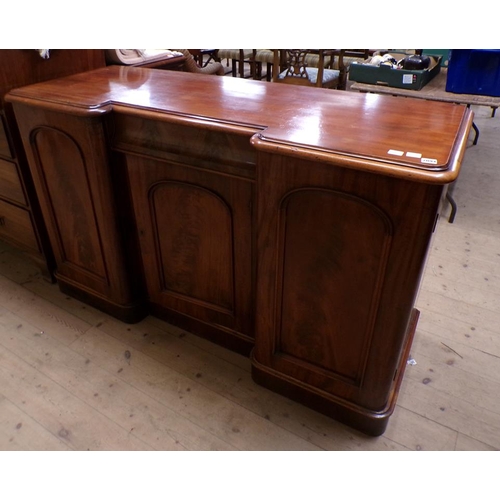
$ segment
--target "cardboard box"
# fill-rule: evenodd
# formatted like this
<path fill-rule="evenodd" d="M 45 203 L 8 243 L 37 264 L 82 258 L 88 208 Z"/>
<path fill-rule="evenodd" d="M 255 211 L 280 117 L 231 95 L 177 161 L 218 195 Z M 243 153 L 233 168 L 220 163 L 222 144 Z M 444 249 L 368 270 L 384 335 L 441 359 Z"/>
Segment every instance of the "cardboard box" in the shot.
<path fill-rule="evenodd" d="M 382 85 L 399 88 L 419 90 L 435 77 L 440 72 L 442 56 L 438 55 L 429 55 L 431 59 L 431 63 L 428 68 L 421 70 L 414 70 L 396 69 L 386 66 L 374 66 L 364 63 L 351 63 L 349 71 L 349 80 L 367 84 Z M 406 56 L 406 54 L 392 54 L 398 61 Z"/>

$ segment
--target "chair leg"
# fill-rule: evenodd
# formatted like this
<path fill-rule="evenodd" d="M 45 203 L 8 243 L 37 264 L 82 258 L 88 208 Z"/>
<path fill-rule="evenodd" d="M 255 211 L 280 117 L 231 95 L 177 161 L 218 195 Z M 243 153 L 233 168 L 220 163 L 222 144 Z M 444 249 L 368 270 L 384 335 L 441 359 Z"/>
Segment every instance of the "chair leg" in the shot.
<path fill-rule="evenodd" d="M 346 90 L 347 84 L 347 73 L 344 68 L 340 70 L 339 79 L 339 83 L 337 89 L 340 90 Z"/>
<path fill-rule="evenodd" d="M 272 80 L 273 63 L 267 63 L 267 65 L 266 72 L 267 70 L 266 76 L 266 80 L 269 82 L 273 81 Z"/>
<path fill-rule="evenodd" d="M 254 65 L 254 73 L 253 78 L 257 80 L 261 80 L 262 78 L 262 63 L 258 61 L 254 61 L 252 64 Z"/>

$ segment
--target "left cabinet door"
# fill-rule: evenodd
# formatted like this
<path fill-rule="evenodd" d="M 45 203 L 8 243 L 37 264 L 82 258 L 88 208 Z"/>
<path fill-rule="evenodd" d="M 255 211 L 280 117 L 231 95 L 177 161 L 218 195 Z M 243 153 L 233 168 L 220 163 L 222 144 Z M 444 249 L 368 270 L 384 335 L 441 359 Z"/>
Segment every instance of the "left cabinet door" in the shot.
<path fill-rule="evenodd" d="M 0 240 L 4 240 L 32 259 L 36 263 L 47 280 L 54 281 L 54 273 L 56 266 L 55 258 L 40 205 L 39 194 L 35 188 L 18 127 L 17 121 L 11 104 L 5 96 L 13 89 L 106 66 L 103 49 L 58 49 L 50 50 L 48 59 L 41 58 L 38 51 L 33 49 L 0 49 L 0 203 L 4 203 L 0 215 Z"/>
<path fill-rule="evenodd" d="M 113 177 L 111 168 L 102 116 L 89 114 L 81 116 L 43 109 L 40 107 L 14 103 L 16 117 L 18 122 L 54 255 L 57 268 L 54 274 L 62 291 L 96 307 L 123 321 L 132 323 L 141 320 L 147 313 L 143 303 L 143 291 L 136 283 L 135 260 L 130 261 L 128 249 L 133 246 L 124 227 L 123 216 L 128 204 L 118 191 L 120 185 L 119 180 Z"/>
<path fill-rule="evenodd" d="M 127 163 L 149 299 L 154 312 L 170 321 L 234 350 L 247 354 L 253 345 L 252 209 L 253 181 L 198 168 L 175 162 L 129 156 Z"/>

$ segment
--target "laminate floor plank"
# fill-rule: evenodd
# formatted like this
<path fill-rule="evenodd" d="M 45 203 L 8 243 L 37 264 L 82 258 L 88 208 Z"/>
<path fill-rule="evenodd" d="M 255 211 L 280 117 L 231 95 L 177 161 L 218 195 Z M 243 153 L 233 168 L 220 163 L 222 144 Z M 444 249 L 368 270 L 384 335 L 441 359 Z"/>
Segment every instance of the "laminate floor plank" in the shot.
<path fill-rule="evenodd" d="M 422 381 L 416 381 L 406 376 L 404 383 L 405 388 L 399 395 L 398 404 L 401 406 L 441 425 L 500 450 L 500 421 L 497 414 L 479 407 L 462 399 L 458 399 L 445 392 L 434 388 L 432 384 L 427 384 Z"/>
<path fill-rule="evenodd" d="M 69 344 L 87 331 L 92 325 L 56 306 L 49 301 L 4 277 L 0 275 L 0 303 L 2 307 L 16 314 L 37 328 L 41 332 L 46 332 L 58 337 L 60 341 Z"/>
<path fill-rule="evenodd" d="M 238 449 L 263 450 L 316 450 L 320 448 L 278 427 L 267 419 L 258 416 L 212 391 L 207 389 L 195 379 L 203 377 L 201 371 L 194 380 L 179 373 L 98 329 L 93 328 L 73 343 L 72 348 L 98 365 L 115 374 L 120 379 L 156 400 L 161 402 L 191 422 L 204 427 L 209 432 Z"/>
<path fill-rule="evenodd" d="M 459 282 L 454 282 L 450 283 L 438 277 L 428 274 L 424 279 L 422 285 L 422 289 L 436 293 L 441 293 L 447 297 L 458 301 L 465 302 L 470 305 L 481 309 L 485 309 L 494 312 L 498 312 L 498 295 L 490 293 L 480 288 L 471 286 L 467 284 Z"/>
<path fill-rule="evenodd" d="M 59 436 L 71 449 L 78 450 L 151 450 L 152 448 L 128 431 L 122 428 L 91 407 L 4 347 L 0 345 L 0 383 L 3 395 L 55 436 Z"/>
<path fill-rule="evenodd" d="M 497 451 L 497 449 L 485 443 L 476 440 L 460 433 L 458 433 L 457 441 L 455 451 Z"/>
<path fill-rule="evenodd" d="M 499 356 L 499 338 L 500 312 L 490 310 L 479 307 L 475 307 L 467 302 L 467 296 L 462 300 L 458 300 L 444 296 L 440 294 L 424 290 L 420 293 L 417 306 L 421 311 L 422 322 L 419 320 L 419 327 L 431 332 L 435 332 L 441 336 L 466 345 L 475 344 L 479 350 Z"/>
<path fill-rule="evenodd" d="M 11 313 L 3 314 L 0 308 L 0 344 L 21 358 L 51 380 L 67 390 L 95 410 L 104 415 L 124 429 L 129 430 L 154 449 L 171 450 L 197 449 L 202 450 L 229 450 L 233 448 L 226 443 L 217 439 L 202 428 L 191 424 L 161 404 L 125 383 L 112 374 L 96 366 L 87 358 L 83 357 L 47 334 L 39 335 L 35 329 L 25 324 L 19 328 L 20 319 Z"/>
<path fill-rule="evenodd" d="M 396 405 L 396 409 L 390 419 L 388 427 L 384 434 L 385 437 L 400 443 L 403 441 L 408 449 L 418 451 L 449 451 L 455 449 L 458 433 L 454 430 L 447 427 L 435 421 L 399 405 Z"/>
<path fill-rule="evenodd" d="M 109 317 L 106 313 L 100 311 L 61 292 L 58 287 L 57 283 L 52 283 L 46 280 L 38 268 L 24 257 L 12 247 L 5 243 L 0 241 L 0 275 L 23 286 L 27 290 L 31 291 L 35 295 L 42 298 L 46 301 L 80 319 L 92 326 Z"/>
<path fill-rule="evenodd" d="M 282 398 L 253 382 L 250 373 L 251 364 L 249 359 L 233 353 L 241 360 L 238 364 L 232 358 L 224 363 L 217 354 L 226 350 L 212 344 L 210 351 L 204 350 L 204 343 L 192 343 L 185 340 L 191 335 L 179 329 L 166 330 L 158 328 L 150 322 L 144 321 L 136 325 L 126 325 L 115 320 L 110 320 L 103 323 L 98 329 L 140 352 L 180 374 L 255 414 L 273 423 L 279 427 L 319 447 L 332 450 L 339 449 L 370 449 L 374 447 L 381 449 L 397 449 L 402 444 L 380 437 L 375 441 L 362 434 L 353 435 L 352 430 L 324 416 L 310 410 L 286 398 Z"/>
<path fill-rule="evenodd" d="M 500 356 L 500 335 L 496 332 L 488 329 L 478 322 L 473 323 L 468 323 L 457 319 L 444 316 L 436 312 L 427 309 L 419 322 L 418 331 L 424 331 L 437 336 L 445 343 L 450 340 L 457 345 L 463 345 L 494 356 Z"/>
<path fill-rule="evenodd" d="M 483 261 L 498 266 L 500 259 L 500 252 L 498 248 L 498 243 L 500 239 L 500 233 L 487 230 L 482 230 L 459 219 L 451 225 L 445 218 L 440 218 L 432 243 L 431 250 L 431 256 L 435 254 L 445 258 L 449 257 L 453 257 L 461 259 L 466 263 L 470 260 L 477 261 Z"/>
<path fill-rule="evenodd" d="M 409 379 L 429 385 L 453 397 L 465 401 L 495 414 L 500 425 L 500 375 L 494 371 L 500 369 L 500 359 L 495 358 L 492 365 L 490 359 L 481 359 L 487 355 L 470 348 L 462 348 L 460 352 L 451 350 L 450 347 L 426 332 L 419 331 L 412 352 L 417 365 L 407 367 L 406 375 Z M 483 369 L 479 369 L 478 366 L 487 366 Z"/>
<path fill-rule="evenodd" d="M 48 450 L 59 451 L 69 450 L 70 448 L 59 438 L 53 435 L 32 418 L 6 398 L 0 395 L 0 451 L 44 451 Z"/>
<path fill-rule="evenodd" d="M 438 252 L 433 252 L 427 263 L 426 274 L 426 278 L 431 277 L 450 284 L 459 283 L 481 289 L 486 292 L 500 296 L 500 256 L 497 263 L 480 260 L 467 256 L 461 258 L 453 255 L 439 255 Z"/>
<path fill-rule="evenodd" d="M 62 293 L 56 283 L 50 283 L 45 280 L 39 275 L 23 283 L 23 287 L 38 296 L 43 298 L 48 302 L 93 327 L 100 322 L 110 318 L 107 314 L 98 310 L 93 307 Z"/>

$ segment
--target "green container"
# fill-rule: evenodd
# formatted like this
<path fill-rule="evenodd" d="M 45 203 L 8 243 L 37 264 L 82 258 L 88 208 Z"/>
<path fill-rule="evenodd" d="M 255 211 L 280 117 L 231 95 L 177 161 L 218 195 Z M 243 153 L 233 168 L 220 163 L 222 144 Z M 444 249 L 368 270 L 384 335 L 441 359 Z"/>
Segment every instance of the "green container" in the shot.
<path fill-rule="evenodd" d="M 358 63 L 351 63 L 349 71 L 349 80 L 362 83 L 387 86 L 406 89 L 419 90 L 435 77 L 440 72 L 442 55 L 430 55 L 432 62 L 428 69 L 420 70 L 416 70 L 394 69 L 388 66 L 372 66 L 368 64 Z M 394 54 L 395 58 L 398 60 L 404 57 L 405 55 Z"/>
<path fill-rule="evenodd" d="M 441 67 L 448 67 L 450 49 L 423 49 L 422 53 L 423 55 L 434 56 L 440 56 L 442 57 L 441 62 Z"/>

